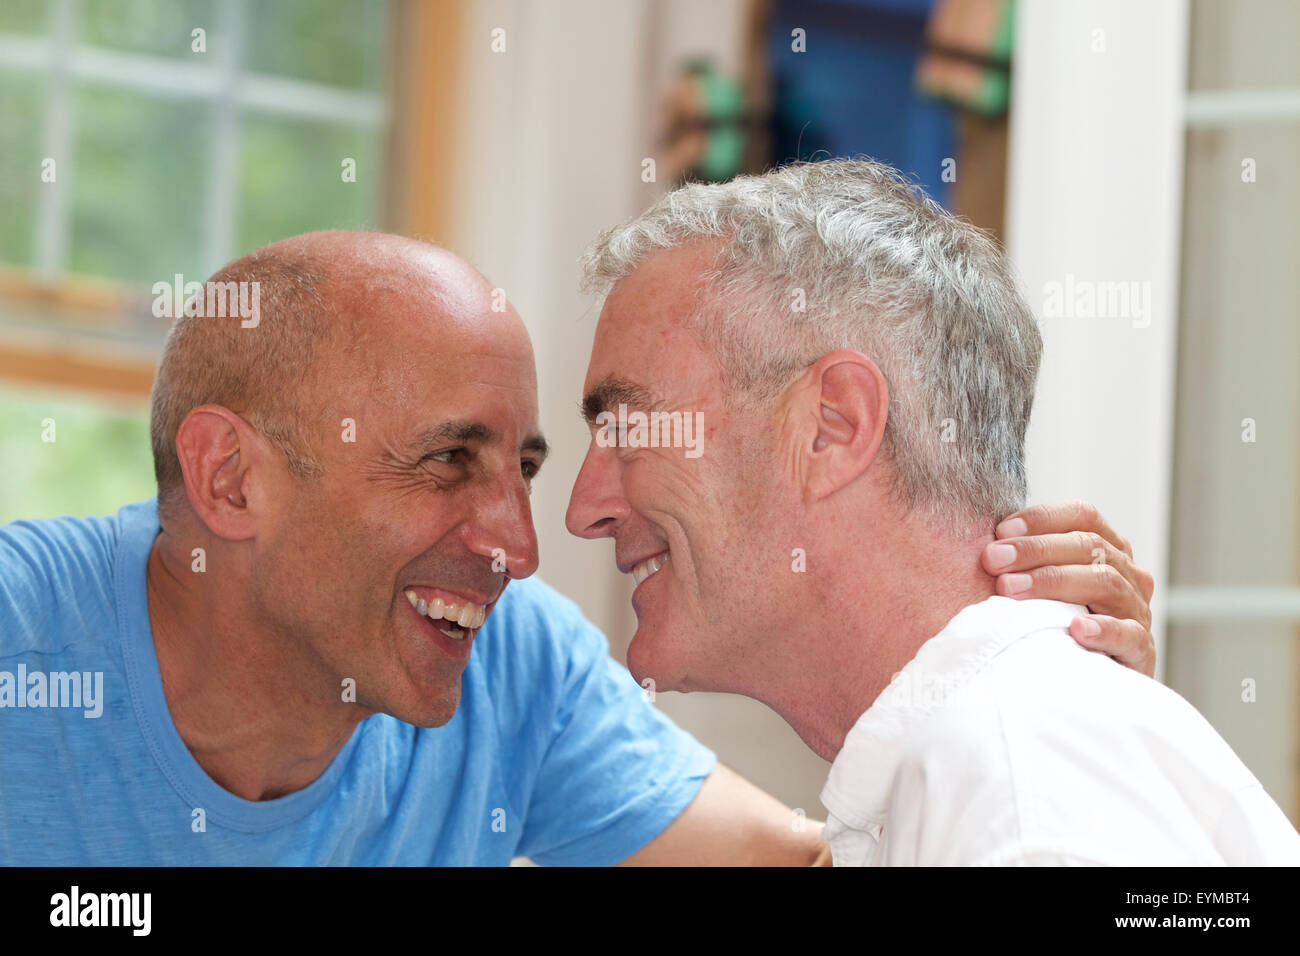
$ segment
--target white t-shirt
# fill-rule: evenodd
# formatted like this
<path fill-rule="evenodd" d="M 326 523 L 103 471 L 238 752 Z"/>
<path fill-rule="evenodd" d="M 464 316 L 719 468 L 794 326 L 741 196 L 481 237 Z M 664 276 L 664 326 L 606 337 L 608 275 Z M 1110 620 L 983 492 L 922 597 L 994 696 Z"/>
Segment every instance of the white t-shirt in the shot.
<path fill-rule="evenodd" d="M 1192 706 L 1165 686 L 1078 645 L 1065 630 L 1080 606 L 1041 600 L 1018 601 L 996 596 L 965 608 L 923 646 L 849 732 L 821 795 L 830 815 L 824 833 L 836 865 L 1300 865 L 1300 835 L 1228 745 Z"/>

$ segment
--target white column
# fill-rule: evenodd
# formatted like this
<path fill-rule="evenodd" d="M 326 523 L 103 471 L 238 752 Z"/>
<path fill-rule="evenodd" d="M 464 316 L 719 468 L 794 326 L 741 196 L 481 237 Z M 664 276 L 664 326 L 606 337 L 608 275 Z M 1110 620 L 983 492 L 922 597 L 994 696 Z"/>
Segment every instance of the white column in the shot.
<path fill-rule="evenodd" d="M 1031 496 L 1036 501 L 1079 496 L 1095 502 L 1115 527 L 1132 540 L 1138 560 L 1166 582 L 1182 189 L 1187 9 L 1185 0 L 1099 0 L 1089 3 L 1024 2 L 1018 6 L 1011 119 L 1007 245 L 1043 331 L 1045 349 L 1028 443 Z M 1156 589 L 1157 640 L 1161 640 L 1161 591 Z M 1122 293 L 1137 294 L 1125 305 Z"/>

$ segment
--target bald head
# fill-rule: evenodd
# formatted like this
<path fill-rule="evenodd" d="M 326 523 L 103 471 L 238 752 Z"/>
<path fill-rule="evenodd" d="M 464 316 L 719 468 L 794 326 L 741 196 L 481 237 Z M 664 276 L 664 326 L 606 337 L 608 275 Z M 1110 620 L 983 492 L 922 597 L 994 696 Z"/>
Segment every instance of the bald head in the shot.
<path fill-rule="evenodd" d="M 248 283 L 257 293 L 257 322 L 241 321 L 241 315 L 186 315 L 177 318 L 168 337 L 152 392 L 151 437 L 161 513 L 170 515 L 183 495 L 183 479 L 176 448 L 176 433 L 191 410 L 203 405 L 220 405 L 242 416 L 285 454 L 289 471 L 300 477 L 319 476 L 325 470 L 313 451 L 313 435 L 329 402 L 324 391 L 337 392 L 340 363 L 353 363 L 372 389 L 400 389 L 400 383 L 376 356 L 400 354 L 404 322 L 428 321 L 431 314 L 451 325 L 482 319 L 482 304 L 491 294 L 489 282 L 464 261 L 437 246 L 401 236 L 340 230 L 304 234 L 268 245 L 228 264 L 212 276 L 208 284 Z M 377 302 L 419 301 L 420 309 L 376 308 Z"/>
<path fill-rule="evenodd" d="M 417 241 L 375 233 L 329 232 L 297 236 L 253 252 L 217 272 L 212 283 L 258 283 L 256 318 L 194 315 L 178 319 L 168 340 L 154 389 L 152 430 L 163 528 L 153 546 L 150 583 L 176 611 L 181 628 L 220 607 L 214 642 L 253 646 L 258 669 L 292 674 L 293 695 L 313 695 L 326 711 L 383 712 L 420 727 L 442 726 L 455 712 L 472 638 L 419 611 L 437 602 L 487 616 L 508 579 L 532 575 L 539 560 L 528 492 L 547 452 L 538 424 L 536 369 L 530 340 L 519 316 L 477 271 L 450 253 Z M 197 544 L 218 575 L 176 574 L 190 563 Z M 356 699 L 339 698 L 342 682 L 352 682 Z"/>

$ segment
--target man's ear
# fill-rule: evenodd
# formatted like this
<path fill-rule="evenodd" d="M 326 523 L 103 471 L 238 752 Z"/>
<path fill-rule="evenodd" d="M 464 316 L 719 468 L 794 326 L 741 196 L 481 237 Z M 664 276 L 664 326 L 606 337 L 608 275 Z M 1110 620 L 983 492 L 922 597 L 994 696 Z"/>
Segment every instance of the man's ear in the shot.
<path fill-rule="evenodd" d="M 799 470 L 804 480 L 804 492 L 814 500 L 828 496 L 852 483 L 868 470 L 875 460 L 883 440 L 889 405 L 888 383 L 876 363 L 862 353 L 849 350 L 837 350 L 824 356 L 809 368 L 800 400 L 806 404 L 806 416 L 801 416 L 800 454 L 804 459 Z"/>
<path fill-rule="evenodd" d="M 223 406 L 206 405 L 193 408 L 183 420 L 178 430 L 175 443 L 188 499 L 196 515 L 216 535 L 227 540 L 242 540 L 253 536 L 255 518 L 250 508 L 253 465 L 265 456 L 264 444 L 255 430 L 241 417 Z"/>

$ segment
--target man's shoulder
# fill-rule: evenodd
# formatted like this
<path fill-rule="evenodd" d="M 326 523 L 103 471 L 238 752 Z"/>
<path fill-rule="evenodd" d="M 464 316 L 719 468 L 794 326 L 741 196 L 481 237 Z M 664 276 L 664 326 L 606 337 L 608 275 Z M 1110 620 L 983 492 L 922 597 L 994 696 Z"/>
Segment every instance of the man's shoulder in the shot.
<path fill-rule="evenodd" d="M 1010 644 L 916 728 L 904 752 L 898 779 L 929 790 L 938 787 L 964 795 L 952 808 L 955 820 L 985 821 L 984 831 L 1001 830 L 1007 847 L 1028 846 L 1086 849 L 1097 862 L 1207 863 L 1217 860 L 1216 834 L 1241 792 L 1260 787 L 1257 780 L 1204 717 L 1174 691 L 1103 656 L 1083 649 L 1063 630 L 1047 629 Z"/>
<path fill-rule="evenodd" d="M 493 653 L 499 648 L 509 654 L 536 654 L 550 658 L 568 659 L 577 654 L 589 655 L 595 646 L 608 653 L 608 643 L 604 636 L 585 616 L 577 604 L 534 575 L 530 578 L 510 582 L 488 618 L 481 635 L 483 646 Z"/>
<path fill-rule="evenodd" d="M 535 576 L 510 582 L 475 640 L 472 663 L 485 680 L 498 707 L 511 699 L 528 702 L 532 708 L 553 706 L 564 687 L 604 664 L 609 655 L 609 643 L 603 633 L 585 617 L 578 605 Z"/>
<path fill-rule="evenodd" d="M 48 570 L 74 559 L 104 560 L 110 555 L 120 527 L 119 515 L 85 517 L 68 516 L 40 519 L 20 519 L 0 527 L 0 559 L 8 570 L 21 564 Z"/>
<path fill-rule="evenodd" d="M 1210 766 L 1226 787 L 1245 786 L 1257 782 L 1210 723 L 1189 703 L 1169 687 L 1078 645 L 1063 628 L 1049 628 L 1026 636 L 1003 649 L 982 670 L 956 690 L 918 727 L 912 749 L 918 753 L 975 749 L 990 758 L 1010 761 L 1022 777 L 1058 764 L 1095 763 L 1094 772 L 1119 777 L 1144 768 L 1162 770 L 1161 762 Z"/>
<path fill-rule="evenodd" d="M 1226 744 L 1200 712 L 1170 687 L 1120 664 L 1105 655 L 1083 648 L 1063 630 L 1038 634 L 1018 642 L 992 662 L 986 679 L 995 692 L 1005 715 L 1015 714 L 1017 727 L 1036 736 L 1053 736 L 1061 725 L 1086 726 L 1092 740 L 1113 736 L 1140 737 L 1149 745 L 1160 739 L 1202 746 L 1210 740 L 1226 750 Z"/>
<path fill-rule="evenodd" d="M 511 619 L 511 625 L 530 620 L 533 624 L 552 619 L 561 625 L 583 619 L 583 614 L 576 603 L 553 588 L 538 576 L 534 575 L 528 578 L 509 581 L 493 613 L 502 613 Z"/>
<path fill-rule="evenodd" d="M 114 562 L 125 516 L 142 506 L 129 506 L 115 515 L 95 517 L 64 517 L 16 521 L 0 527 L 0 641 L 0 657 L 30 651 L 57 652 L 68 629 L 98 610 L 112 609 Z"/>

